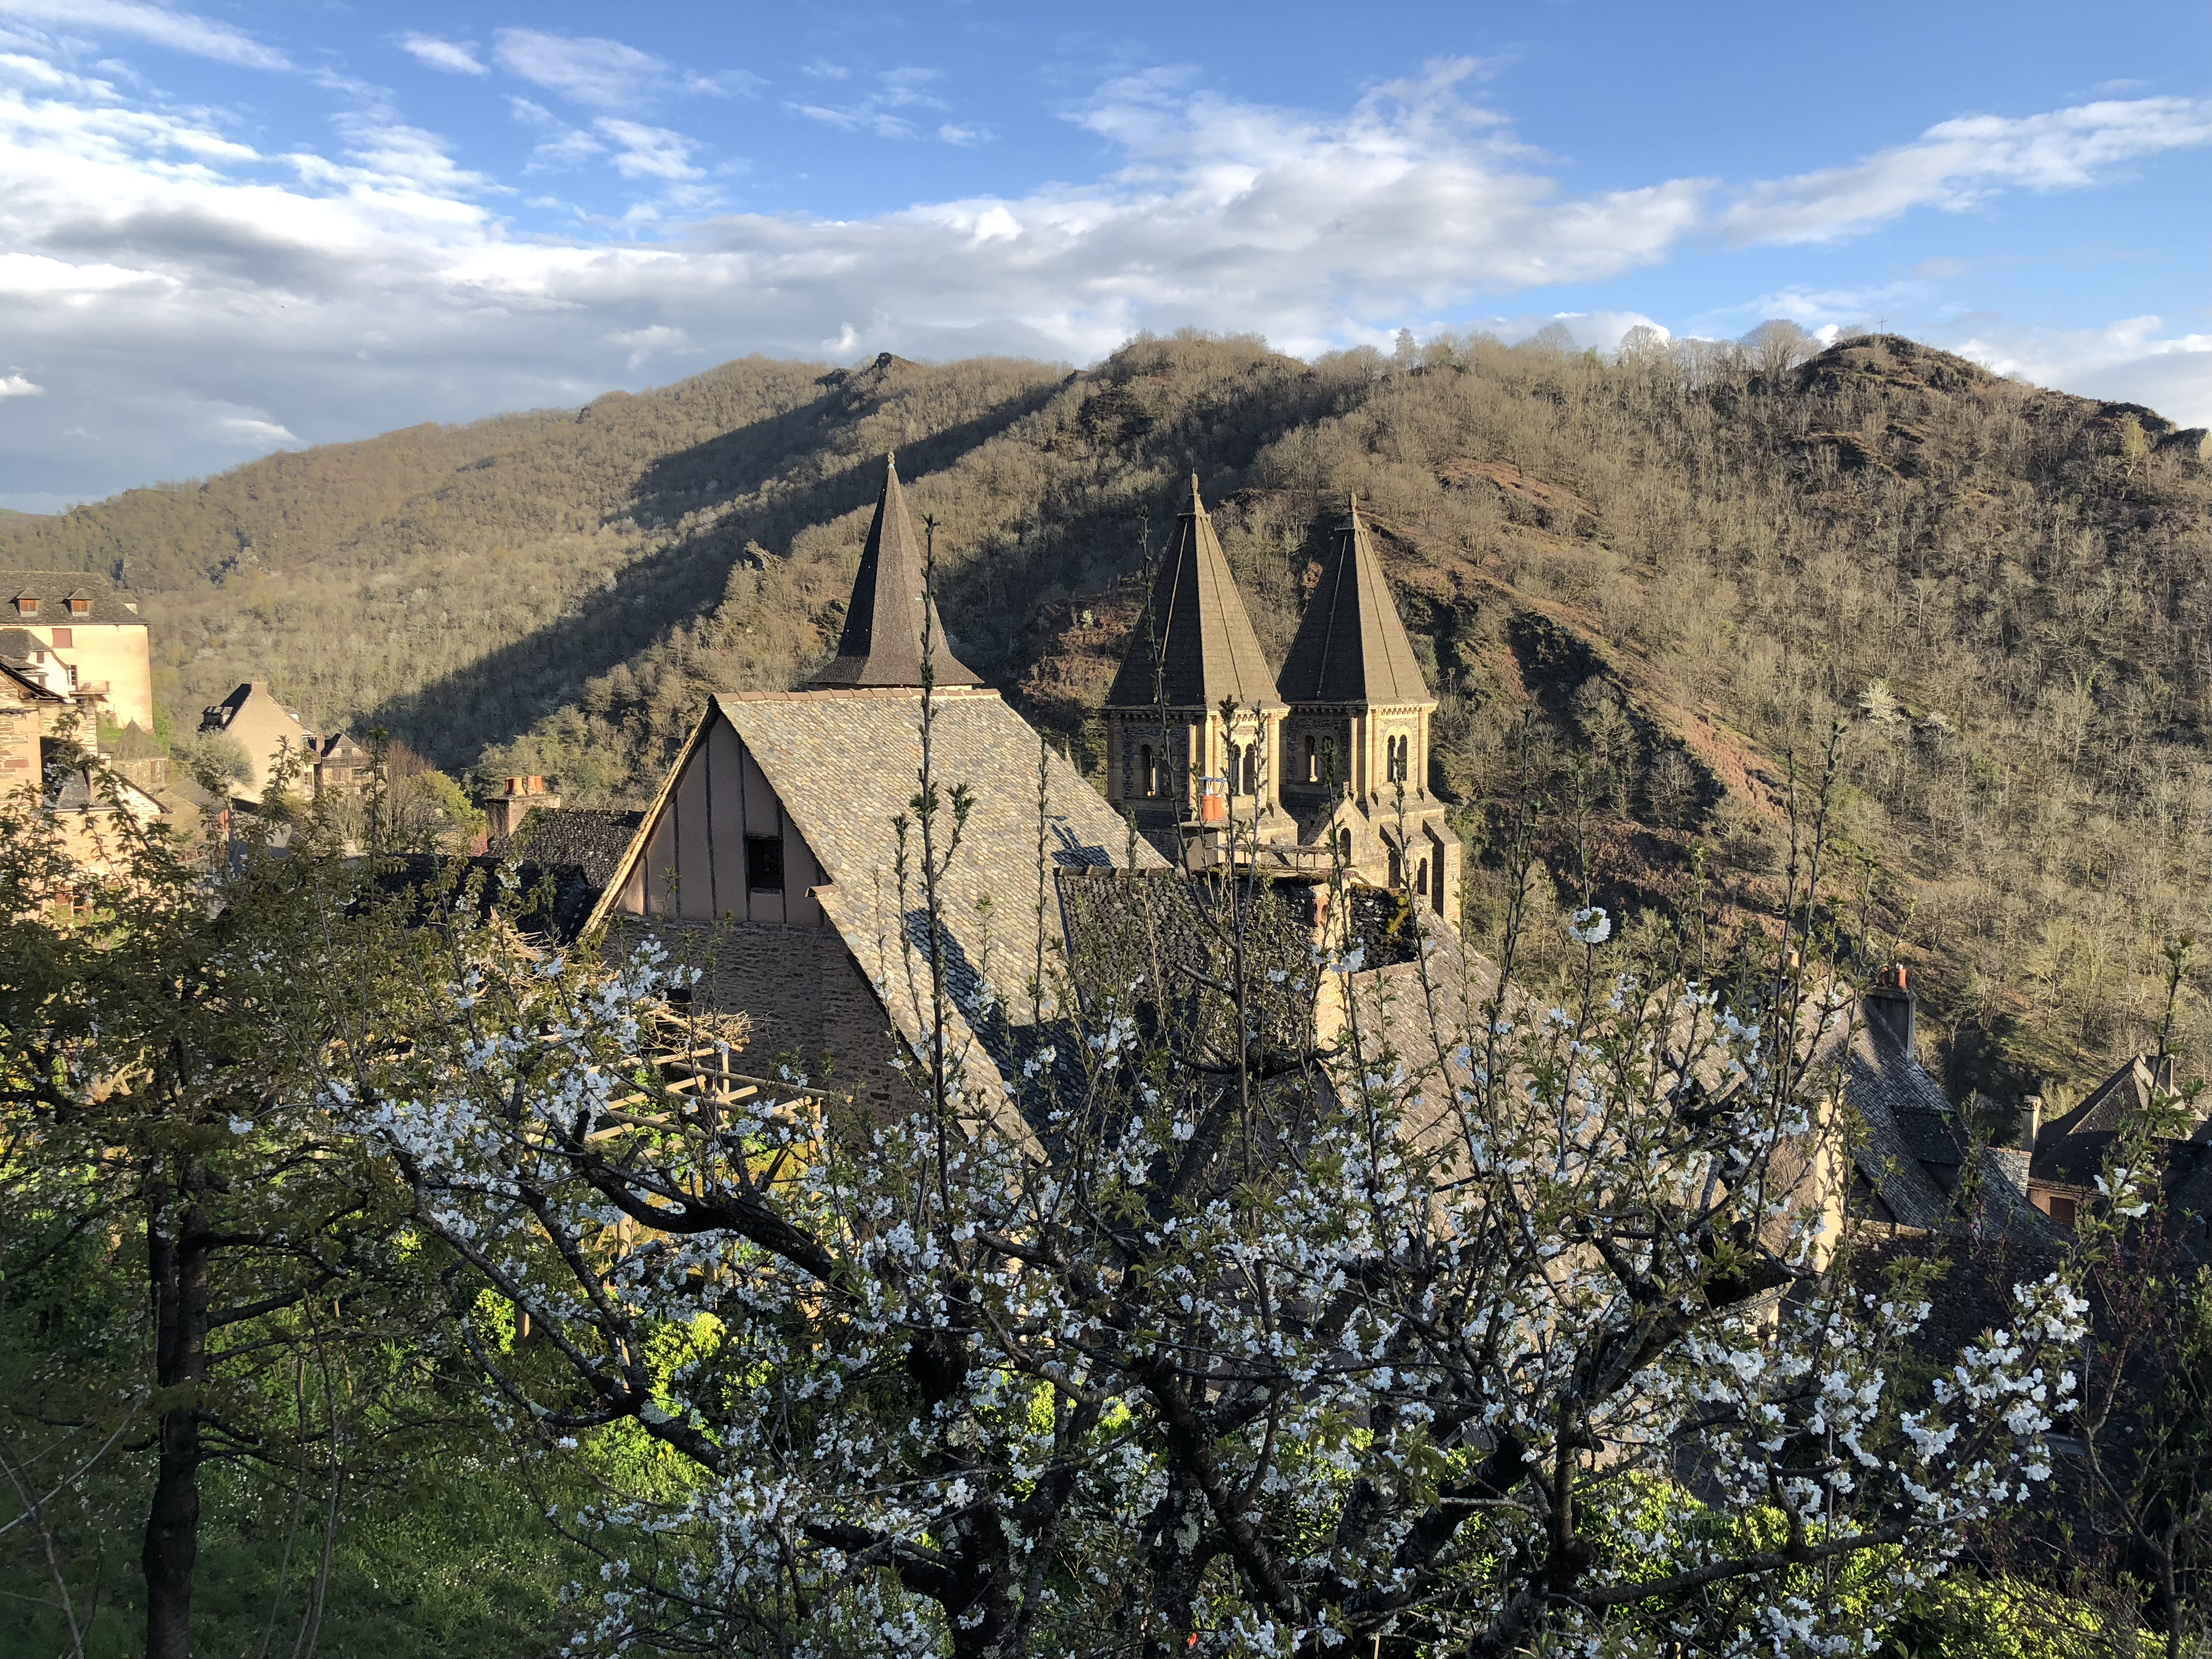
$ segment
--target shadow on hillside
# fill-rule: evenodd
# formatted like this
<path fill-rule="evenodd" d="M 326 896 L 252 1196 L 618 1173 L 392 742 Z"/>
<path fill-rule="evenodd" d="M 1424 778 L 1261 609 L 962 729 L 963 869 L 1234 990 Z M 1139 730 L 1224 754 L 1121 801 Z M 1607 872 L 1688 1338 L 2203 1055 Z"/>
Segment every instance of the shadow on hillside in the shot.
<path fill-rule="evenodd" d="M 1145 560 L 1143 518 L 1148 514 L 1150 549 L 1157 555 L 1171 541 L 1195 471 L 1207 505 L 1218 514 L 1229 496 L 1245 487 L 1260 454 L 1288 431 L 1331 410 L 1339 398 L 1334 388 L 1312 381 L 1261 381 L 1223 396 L 1194 402 L 1165 422 L 1120 421 L 1110 388 L 1091 404 L 1101 410 L 1090 441 L 1127 463 L 1122 476 L 1151 474 L 1141 488 L 1128 490 L 1099 489 L 1097 472 L 1080 476 L 1045 497 L 1018 541 L 987 546 L 946 573 L 941 602 L 948 629 L 970 650 L 965 660 L 1019 701 L 1011 684 L 1023 670 L 1024 630 L 1048 595 L 1097 595 L 1140 570 Z M 1316 495 L 1310 543 L 1317 554 L 1326 538 L 1327 507 Z M 1045 711 L 1024 707 L 1025 714 L 1037 721 Z"/>
<path fill-rule="evenodd" d="M 781 538 L 873 503 L 881 485 L 880 455 L 854 456 L 848 465 L 724 518 L 710 529 L 632 563 L 599 589 L 579 597 L 557 621 L 374 710 L 369 718 L 448 769 L 467 769 L 485 749 L 507 743 L 581 693 L 587 682 L 643 653 L 672 631 L 710 615 L 723 599 L 732 569 L 750 539 Z M 629 511 L 643 524 L 673 519 L 709 500 L 753 494 L 878 406 L 887 376 L 866 370 L 842 377 L 809 404 L 665 456 L 648 468 L 632 493 Z M 1038 407 L 1058 388 L 1049 384 L 1000 403 L 971 420 L 908 442 L 900 449 L 902 473 L 909 478 L 939 471 Z M 717 485 L 712 498 L 700 495 L 699 483 L 712 477 Z"/>

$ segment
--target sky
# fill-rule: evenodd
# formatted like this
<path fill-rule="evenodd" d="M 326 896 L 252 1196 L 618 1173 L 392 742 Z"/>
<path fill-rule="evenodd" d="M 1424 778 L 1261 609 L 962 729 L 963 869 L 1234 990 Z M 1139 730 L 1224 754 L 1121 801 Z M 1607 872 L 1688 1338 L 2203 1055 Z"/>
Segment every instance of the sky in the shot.
<path fill-rule="evenodd" d="M 0 0 L 0 506 L 40 512 L 154 481 L 210 475 L 272 451 L 662 384 L 750 351 L 849 364 L 885 349 L 926 359 L 1006 351 L 1085 365 L 1141 330 L 1253 331 L 1300 356 L 1449 329 L 1522 336 L 1555 320 L 1601 349 L 1633 325 L 1729 338 L 1778 316 L 1816 331 L 1885 326 L 2063 390 L 2145 403 L 2186 425 L 2212 419 L 2212 2 L 1772 4 L 1536 0 L 1046 6 L 976 0 L 864 6 L 298 0 Z"/>

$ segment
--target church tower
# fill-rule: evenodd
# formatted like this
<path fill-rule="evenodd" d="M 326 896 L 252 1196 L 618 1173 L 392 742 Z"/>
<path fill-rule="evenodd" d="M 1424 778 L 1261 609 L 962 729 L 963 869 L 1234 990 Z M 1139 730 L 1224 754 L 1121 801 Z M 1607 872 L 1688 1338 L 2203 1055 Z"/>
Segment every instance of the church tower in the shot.
<path fill-rule="evenodd" d="M 1355 497 L 1277 678 L 1284 704 L 1281 800 L 1297 817 L 1302 842 L 1326 846 L 1334 839 L 1357 875 L 1375 884 L 1406 890 L 1456 926 L 1462 850 L 1429 785 L 1431 718 L 1437 705 L 1425 682 Z"/>
<path fill-rule="evenodd" d="M 1236 825 L 1255 826 L 1262 841 L 1287 841 L 1293 833 L 1279 797 L 1279 730 L 1285 709 L 1193 475 L 1188 498 L 1103 712 L 1108 743 L 1107 790 L 1109 804 L 1134 814 L 1139 828 L 1159 846 L 1172 846 L 1177 823 L 1194 824 L 1203 834 Z"/>
<path fill-rule="evenodd" d="M 935 605 L 926 596 L 924 562 L 916 544 L 893 457 L 886 455 L 884 480 L 861 557 L 836 658 L 807 684 L 806 690 L 921 686 L 922 683 L 922 636 L 925 610 L 927 615 L 933 684 L 939 687 L 980 685 L 981 678 L 951 653 Z"/>

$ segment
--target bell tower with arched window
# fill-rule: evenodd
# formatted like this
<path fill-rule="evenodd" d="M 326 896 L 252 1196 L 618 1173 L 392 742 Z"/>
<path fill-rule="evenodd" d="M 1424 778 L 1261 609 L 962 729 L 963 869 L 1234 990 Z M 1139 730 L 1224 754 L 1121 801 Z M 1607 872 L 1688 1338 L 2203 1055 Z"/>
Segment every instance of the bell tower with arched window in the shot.
<path fill-rule="evenodd" d="M 1280 726 L 1285 709 L 1194 477 L 1188 497 L 1103 711 L 1108 744 L 1107 795 L 1113 806 L 1129 811 L 1153 843 L 1173 854 L 1179 823 L 1206 832 L 1236 823 L 1267 840 L 1288 840 L 1293 832 L 1280 800 Z"/>
<path fill-rule="evenodd" d="M 1429 785 L 1431 719 L 1437 707 L 1392 596 L 1370 530 L 1353 501 L 1277 679 L 1287 710 L 1283 720 L 1284 751 L 1290 763 L 1279 793 L 1307 844 L 1349 846 L 1346 861 L 1364 881 L 1413 892 L 1426 906 L 1456 926 L 1462 850 Z"/>

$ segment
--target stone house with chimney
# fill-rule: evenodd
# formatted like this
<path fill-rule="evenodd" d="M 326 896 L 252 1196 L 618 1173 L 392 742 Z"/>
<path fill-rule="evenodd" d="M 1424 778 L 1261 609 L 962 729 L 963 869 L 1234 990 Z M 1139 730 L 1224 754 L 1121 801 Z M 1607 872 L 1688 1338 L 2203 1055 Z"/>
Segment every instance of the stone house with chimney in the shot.
<path fill-rule="evenodd" d="M 1285 869 L 1322 869 L 1339 859 L 1351 878 L 1369 888 L 1406 893 L 1427 913 L 1458 927 L 1463 849 L 1429 782 L 1431 720 L 1436 707 L 1390 591 L 1369 526 L 1352 501 L 1279 672 L 1270 672 L 1195 479 L 1103 709 L 1108 801 L 1129 813 L 1158 849 L 1195 867 L 1233 856 L 1232 842 L 1252 842 L 1261 861 Z"/>

